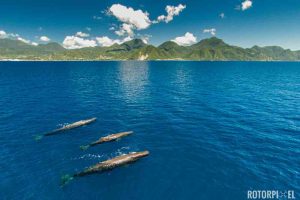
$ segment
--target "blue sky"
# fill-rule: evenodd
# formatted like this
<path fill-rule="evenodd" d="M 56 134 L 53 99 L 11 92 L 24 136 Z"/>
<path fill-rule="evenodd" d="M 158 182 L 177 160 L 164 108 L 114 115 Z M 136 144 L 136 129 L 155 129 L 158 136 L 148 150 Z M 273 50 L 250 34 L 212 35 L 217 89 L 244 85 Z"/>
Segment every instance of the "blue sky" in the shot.
<path fill-rule="evenodd" d="M 41 36 L 45 36 L 52 41 L 63 43 L 67 36 L 70 36 L 67 41 L 70 48 L 86 44 L 91 46 L 98 45 L 108 45 L 114 42 L 121 42 L 129 38 L 139 37 L 148 40 L 150 44 L 158 45 L 167 40 L 174 40 L 183 45 L 188 45 L 206 38 L 211 37 L 214 33 L 228 43 L 244 47 L 273 45 L 277 45 L 293 49 L 300 49 L 300 0 L 199 0 L 157 1 L 145 0 L 141 1 L 133 0 L 121 0 L 117 1 L 99 0 L 0 0 L 0 30 L 8 34 L 18 34 L 20 38 L 33 42 L 42 43 Z M 170 6 L 169 14 L 166 10 L 166 6 Z M 143 15 L 147 16 L 145 20 L 140 20 Z M 128 9 L 132 9 L 132 13 L 128 14 Z M 246 3 L 243 11 L 242 2 Z M 86 34 L 76 34 L 78 31 Z M 225 18 L 219 16 L 224 13 Z M 158 19 L 162 15 L 160 21 Z M 126 27 L 122 27 L 125 23 Z"/>

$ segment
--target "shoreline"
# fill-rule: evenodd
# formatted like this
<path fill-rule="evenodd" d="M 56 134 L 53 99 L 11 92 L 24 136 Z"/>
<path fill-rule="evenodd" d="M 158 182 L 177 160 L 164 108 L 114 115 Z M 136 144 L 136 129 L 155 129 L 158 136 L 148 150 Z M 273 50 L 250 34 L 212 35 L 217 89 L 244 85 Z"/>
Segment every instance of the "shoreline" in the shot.
<path fill-rule="evenodd" d="M 300 62 L 300 60 L 185 60 L 175 59 L 159 60 L 161 59 L 153 60 L 27 60 L 9 59 L 2 59 L 4 60 L 0 60 L 0 62 Z"/>
<path fill-rule="evenodd" d="M 0 60 L 0 62 L 300 62 L 300 60 L 180 60 L 176 59 L 162 60 L 120 60 L 22 60 L 14 59 L 8 60 L 10 59 L 6 59 L 4 60 Z"/>

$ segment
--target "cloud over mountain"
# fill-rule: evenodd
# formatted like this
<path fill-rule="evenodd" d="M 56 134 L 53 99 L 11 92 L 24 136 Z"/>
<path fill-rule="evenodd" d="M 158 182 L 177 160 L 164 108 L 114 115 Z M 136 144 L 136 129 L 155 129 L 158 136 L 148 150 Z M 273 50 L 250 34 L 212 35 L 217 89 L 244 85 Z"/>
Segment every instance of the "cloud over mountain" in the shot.
<path fill-rule="evenodd" d="M 97 46 L 97 45 L 96 41 L 82 38 L 81 37 L 73 36 L 68 36 L 64 39 L 63 44 L 63 46 L 68 49 L 77 49 L 87 47 L 93 47 Z"/>
<path fill-rule="evenodd" d="M 110 38 L 106 36 L 102 36 L 104 37 L 96 37 L 96 39 L 99 45 L 103 47 L 108 47 L 113 45 L 114 44 L 121 44 L 128 41 L 132 40 L 131 36 L 130 38 L 129 36 L 121 40 L 117 39 L 115 40 Z"/>
<path fill-rule="evenodd" d="M 196 43 L 197 42 L 197 38 L 191 33 L 187 32 L 184 36 L 176 37 L 175 39 L 171 40 L 179 45 L 184 46 L 188 46 Z"/>
<path fill-rule="evenodd" d="M 45 42 L 49 42 L 51 40 L 46 36 L 41 36 L 40 39 L 40 41 Z"/>
<path fill-rule="evenodd" d="M 143 30 L 149 28 L 152 24 L 156 24 L 162 22 L 168 23 L 169 22 L 173 20 L 174 16 L 178 16 L 186 7 L 186 5 L 180 4 L 176 6 L 167 5 L 165 9 L 167 13 L 167 15 L 160 15 L 157 19 L 152 21 L 149 17 L 149 13 L 147 11 L 143 11 L 139 9 L 137 10 L 132 9 L 134 8 L 123 6 L 125 5 L 118 4 L 114 4 L 109 8 L 108 13 L 109 14 L 117 18 L 122 24 L 118 27 L 120 28 L 114 32 L 119 36 L 129 36 L 133 37 L 134 35 L 134 31 L 137 30 Z"/>
<path fill-rule="evenodd" d="M 136 28 L 136 30 L 140 30 L 147 29 L 151 24 L 152 23 L 147 12 L 143 12 L 142 10 L 134 10 L 133 8 L 124 6 L 120 4 L 113 4 L 109 9 L 109 14 L 113 15 L 115 17 L 121 22 L 123 22 L 119 30 L 115 32 L 117 35 L 122 36 L 126 34 L 126 33 L 129 35 L 133 35 L 133 32 Z"/>
<path fill-rule="evenodd" d="M 91 36 L 87 33 L 81 32 L 82 31 L 76 33 L 77 38 L 78 37 L 84 37 L 82 38 L 87 37 Z"/>
<path fill-rule="evenodd" d="M 204 28 L 203 33 L 209 33 L 213 36 L 217 35 L 216 34 L 216 29 L 214 28 L 210 28 L 212 29 L 205 29 Z"/>

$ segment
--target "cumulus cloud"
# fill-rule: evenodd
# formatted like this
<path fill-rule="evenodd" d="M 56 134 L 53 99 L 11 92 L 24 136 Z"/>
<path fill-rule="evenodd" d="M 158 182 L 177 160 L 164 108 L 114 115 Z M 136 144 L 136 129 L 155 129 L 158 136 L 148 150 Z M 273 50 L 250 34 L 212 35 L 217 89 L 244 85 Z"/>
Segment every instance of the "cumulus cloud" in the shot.
<path fill-rule="evenodd" d="M 119 40 L 113 40 L 106 36 L 102 36 L 104 37 L 96 37 L 96 39 L 100 46 L 107 47 L 112 46 L 114 44 L 119 43 Z"/>
<path fill-rule="evenodd" d="M 209 33 L 214 36 L 216 35 L 216 29 L 214 28 L 210 28 L 212 29 L 205 29 L 204 28 L 203 33 Z"/>
<path fill-rule="evenodd" d="M 17 40 L 22 42 L 28 44 L 36 46 L 39 44 L 35 42 L 32 42 L 29 40 L 23 38 L 18 34 L 12 33 L 8 33 L 3 30 L 0 30 L 0 39 L 4 39 L 7 38 Z"/>
<path fill-rule="evenodd" d="M 3 39 L 8 37 L 8 35 L 5 31 L 1 30 L 0 31 L 0 39 Z"/>
<path fill-rule="evenodd" d="M 220 16 L 219 14 L 220 18 L 224 19 L 225 17 L 225 13 L 220 13 Z"/>
<path fill-rule="evenodd" d="M 83 37 L 88 37 L 91 36 L 87 33 L 81 32 L 77 32 L 75 35 L 75 36 L 85 38 Z"/>
<path fill-rule="evenodd" d="M 17 40 L 30 45 L 37 46 L 38 46 L 38 43 L 34 42 L 32 42 L 29 40 L 23 38 L 19 36 L 16 38 Z"/>
<path fill-rule="evenodd" d="M 178 37 L 174 38 L 176 39 L 171 40 L 179 45 L 184 46 L 188 46 L 196 43 L 197 42 L 197 38 L 191 33 L 187 32 L 184 36 Z"/>
<path fill-rule="evenodd" d="M 127 35 L 132 37 L 134 34 L 133 29 L 135 29 L 135 27 L 133 25 L 124 23 L 125 24 L 122 24 L 119 30 L 115 31 L 115 32 L 118 36 L 122 36 Z"/>
<path fill-rule="evenodd" d="M 134 30 L 141 30 L 146 29 L 150 26 L 152 22 L 149 18 L 149 14 L 148 13 L 141 10 L 134 10 L 133 8 L 124 6 L 125 5 L 117 4 L 113 4 L 109 9 L 109 14 L 115 17 L 121 22 L 123 22 L 123 24 L 121 25 L 119 30 L 115 31 L 116 35 L 123 36 L 127 35 L 132 37 L 134 34 Z"/>
<path fill-rule="evenodd" d="M 252 7 L 252 3 L 253 4 L 251 0 L 244 0 L 246 1 L 242 2 L 241 8 L 243 11 L 248 9 Z"/>
<path fill-rule="evenodd" d="M 139 38 L 146 44 L 148 44 L 150 39 L 152 36 L 153 35 L 144 34 L 146 35 L 140 35 Z"/>
<path fill-rule="evenodd" d="M 51 40 L 46 36 L 41 36 L 40 39 L 40 41 L 45 42 L 49 42 Z"/>
<path fill-rule="evenodd" d="M 115 40 L 108 38 L 110 37 L 104 36 L 102 37 L 96 37 L 96 39 L 99 45 L 103 47 L 107 47 L 111 46 L 115 44 L 121 44 L 128 41 L 132 40 L 133 39 L 129 36 L 121 40 L 117 39 Z"/>
<path fill-rule="evenodd" d="M 186 8 L 186 5 L 179 4 L 178 6 L 173 6 L 167 5 L 165 9 L 167 13 L 167 15 L 160 15 L 155 22 L 154 20 L 153 23 L 158 23 L 162 21 L 166 22 L 167 23 L 173 20 L 174 16 L 178 16 L 180 13 L 181 12 Z"/>
<path fill-rule="evenodd" d="M 135 34 L 135 30 L 143 30 L 148 28 L 153 24 L 163 22 L 167 23 L 173 20 L 174 16 L 176 16 L 180 14 L 186 7 L 186 5 L 179 4 L 178 6 L 173 6 L 167 5 L 165 9 L 167 13 L 167 15 L 163 15 L 159 16 L 156 20 L 151 21 L 149 17 L 149 13 L 145 11 L 139 9 L 137 10 L 132 9 L 134 8 L 123 6 L 125 5 L 118 4 L 114 4 L 108 9 L 107 14 L 115 17 L 122 23 L 117 30 L 113 27 L 110 28 L 110 30 L 114 30 L 116 35 L 121 36 L 128 36 L 133 37 Z"/>
<path fill-rule="evenodd" d="M 21 37 L 17 37 L 17 41 L 18 40 L 25 43 L 30 44 L 30 40 L 27 40 Z"/>
<path fill-rule="evenodd" d="M 127 24 L 134 26 L 136 29 L 140 30 L 148 28 L 151 24 L 151 20 L 149 18 L 149 14 L 146 12 L 141 11 L 143 10 L 134 10 L 133 8 L 124 6 L 120 4 L 113 4 L 109 9 L 109 13 L 114 16 L 120 21 Z"/>
<path fill-rule="evenodd" d="M 68 36 L 64 39 L 63 44 L 63 46 L 68 49 L 77 49 L 87 47 L 93 47 L 97 46 L 97 44 L 95 40 L 91 40 L 82 38 L 81 37 L 73 36 Z"/>
<path fill-rule="evenodd" d="M 19 38 L 19 34 L 9 33 L 5 32 L 4 30 L 0 30 L 0 39 L 8 38 L 17 39 L 18 36 Z"/>

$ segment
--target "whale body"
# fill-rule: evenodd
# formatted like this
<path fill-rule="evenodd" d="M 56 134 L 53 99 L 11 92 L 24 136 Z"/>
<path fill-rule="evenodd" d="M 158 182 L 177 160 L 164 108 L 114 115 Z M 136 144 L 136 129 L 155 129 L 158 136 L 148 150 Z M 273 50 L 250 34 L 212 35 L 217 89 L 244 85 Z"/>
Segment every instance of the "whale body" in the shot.
<path fill-rule="evenodd" d="M 80 146 L 81 149 L 84 150 L 88 149 L 89 147 L 96 146 L 96 145 L 104 143 L 109 142 L 115 141 L 119 139 L 127 136 L 132 134 L 134 132 L 132 131 L 127 131 L 129 132 L 124 132 L 113 134 L 103 137 L 102 137 L 96 141 L 91 143 L 91 144 L 84 146 Z"/>
<path fill-rule="evenodd" d="M 63 126 L 62 128 L 56 129 L 52 131 L 36 137 L 36 140 L 42 139 L 43 136 L 49 136 L 58 134 L 64 131 L 72 129 L 86 125 L 91 123 L 97 120 L 95 119 L 97 118 L 90 118 L 92 119 L 82 120 Z"/>
<path fill-rule="evenodd" d="M 114 169 L 114 168 L 122 166 L 136 161 L 140 159 L 149 155 L 149 151 L 144 151 L 140 152 L 135 152 L 119 156 L 96 164 L 82 171 L 71 176 L 70 175 L 66 175 L 62 177 L 62 187 L 70 181 L 77 177 L 81 177 L 92 174 L 97 173 L 103 172 Z"/>

